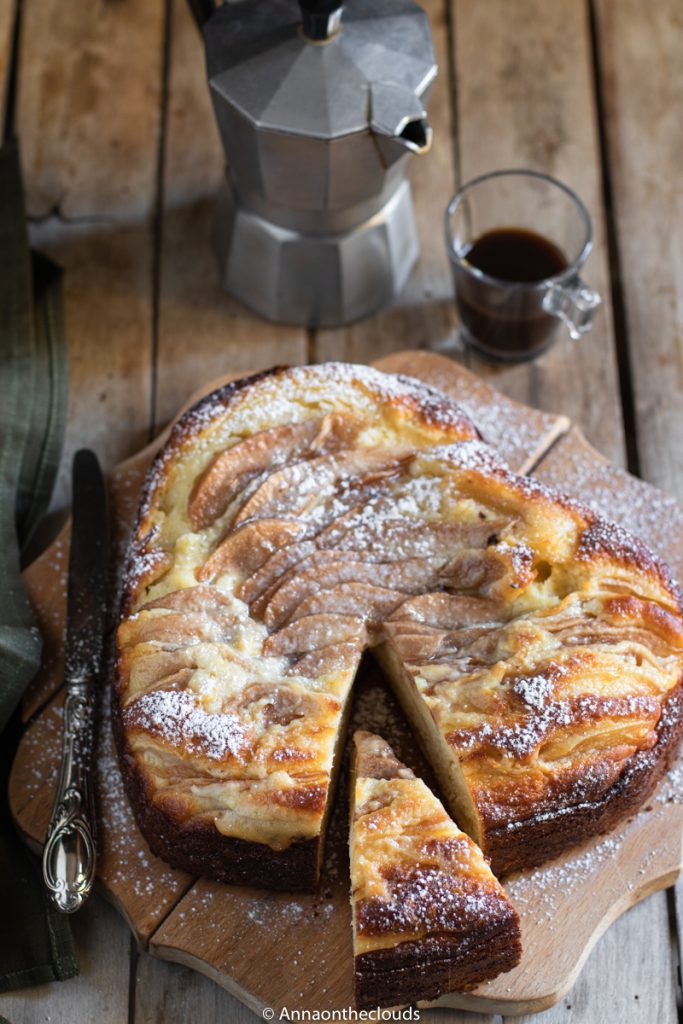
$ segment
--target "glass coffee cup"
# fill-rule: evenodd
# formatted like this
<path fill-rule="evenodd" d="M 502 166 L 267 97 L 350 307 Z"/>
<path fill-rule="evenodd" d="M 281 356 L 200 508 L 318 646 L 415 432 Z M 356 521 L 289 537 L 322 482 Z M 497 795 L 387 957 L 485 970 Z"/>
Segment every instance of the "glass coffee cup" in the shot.
<path fill-rule="evenodd" d="M 462 186 L 448 205 L 445 218 L 446 242 L 454 278 L 455 296 L 465 342 L 489 357 L 510 361 L 530 359 L 549 348 L 559 324 L 564 322 L 572 339 L 577 339 L 589 331 L 601 297 L 581 280 L 580 272 L 592 248 L 592 227 L 589 213 L 579 197 L 563 183 L 547 175 L 529 170 L 506 170 L 483 175 Z"/>

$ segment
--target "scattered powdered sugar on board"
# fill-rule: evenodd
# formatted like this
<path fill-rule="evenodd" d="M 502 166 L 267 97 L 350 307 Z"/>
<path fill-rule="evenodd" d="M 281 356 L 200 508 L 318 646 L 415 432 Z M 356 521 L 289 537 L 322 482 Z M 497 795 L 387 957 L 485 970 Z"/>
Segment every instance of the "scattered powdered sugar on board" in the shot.
<path fill-rule="evenodd" d="M 595 877 L 608 864 L 610 872 L 616 872 L 620 883 L 630 892 L 637 888 L 638 881 L 664 851 L 661 845 L 647 843 L 638 861 L 630 860 L 628 873 L 624 873 L 617 863 L 630 839 L 642 829 L 647 827 L 652 834 L 662 835 L 671 819 L 664 817 L 666 813 L 664 805 L 672 803 L 683 804 L 683 766 L 678 766 L 660 785 L 653 798 L 627 823 L 619 830 L 610 833 L 558 861 L 553 861 L 543 866 L 505 880 L 504 884 L 507 893 L 523 918 L 527 916 L 536 923 L 542 923 L 544 928 L 552 930 L 556 923 L 559 930 L 565 926 L 562 918 L 555 921 L 557 913 L 564 913 L 568 900 L 580 888 L 595 884 Z M 629 852 L 630 858 L 639 847 L 637 843 Z"/>
<path fill-rule="evenodd" d="M 584 444 L 564 442 L 544 460 L 535 475 L 549 485 L 579 498 L 598 514 L 616 522 L 633 533 L 670 565 L 674 573 L 679 579 L 683 578 L 683 550 L 680 544 L 672 544 L 672 537 L 683 538 L 683 509 L 675 499 L 652 486 L 631 476 L 619 468 L 598 458 Z"/>
<path fill-rule="evenodd" d="M 625 837 L 624 831 L 608 835 L 594 844 L 559 862 L 552 862 L 545 866 L 505 881 L 505 890 L 521 914 L 530 913 L 552 922 L 558 910 L 558 902 L 563 903 L 579 887 L 585 884 L 606 860 L 613 862 L 619 851 Z"/>
<path fill-rule="evenodd" d="M 670 768 L 662 780 L 655 794 L 655 799 L 658 803 L 663 804 L 674 803 L 683 805 L 683 758 L 679 755 L 678 759 Z"/>
<path fill-rule="evenodd" d="M 539 445 L 546 431 L 522 416 L 513 417 L 511 408 L 506 401 L 477 405 L 465 401 L 462 406 L 475 423 L 485 441 L 497 450 L 503 459 L 514 466 L 523 464 Z"/>
<path fill-rule="evenodd" d="M 101 703 L 96 760 L 96 772 L 99 820 L 99 840 L 106 873 L 105 882 L 123 903 L 130 903 L 130 895 L 137 901 L 143 897 L 149 900 L 145 905 L 145 916 L 158 919 L 175 901 L 184 886 L 180 881 L 180 875 L 150 852 L 137 827 L 125 790 L 113 742 L 109 693 L 109 687 L 102 687 Z M 129 913 L 134 917 L 133 908 L 128 906 Z"/>
<path fill-rule="evenodd" d="M 55 787 L 59 770 L 59 753 L 61 749 L 64 713 L 64 706 L 55 704 L 42 713 L 39 719 L 27 730 L 22 739 L 22 760 L 24 771 L 22 777 L 22 792 L 28 800 L 45 788 Z"/>
<path fill-rule="evenodd" d="M 270 933 L 274 928 L 279 931 L 293 929 L 317 919 L 328 921 L 333 917 L 335 910 L 334 901 L 323 896 L 307 898 L 303 900 L 294 898 L 283 899 L 279 896 L 271 897 L 265 894 L 261 896 L 249 896 L 246 901 L 245 915 L 251 923 L 266 928 Z"/>

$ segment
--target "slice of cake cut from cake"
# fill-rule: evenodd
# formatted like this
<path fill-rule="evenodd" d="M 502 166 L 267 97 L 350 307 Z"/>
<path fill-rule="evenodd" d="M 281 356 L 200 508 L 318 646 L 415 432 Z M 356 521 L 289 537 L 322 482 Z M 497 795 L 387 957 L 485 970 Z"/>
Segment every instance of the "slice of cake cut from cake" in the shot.
<path fill-rule="evenodd" d="M 397 759 L 389 745 L 378 736 L 359 730 L 355 735 L 354 765 L 351 783 L 351 894 L 354 944 L 356 1004 L 359 1008 L 398 1006 L 437 998 L 445 992 L 465 990 L 512 968 L 519 962 L 521 951 L 519 918 L 476 844 L 458 828 L 426 784 Z"/>

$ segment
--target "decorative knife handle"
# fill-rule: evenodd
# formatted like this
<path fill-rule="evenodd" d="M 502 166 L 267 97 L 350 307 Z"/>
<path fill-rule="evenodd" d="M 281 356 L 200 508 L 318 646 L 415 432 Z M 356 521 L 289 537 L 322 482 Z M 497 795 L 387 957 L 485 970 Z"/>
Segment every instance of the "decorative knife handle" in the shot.
<path fill-rule="evenodd" d="M 95 873 L 96 850 L 94 828 L 92 781 L 91 777 L 94 712 L 94 693 L 87 685 L 73 681 L 68 686 L 65 704 L 62 761 L 59 781 L 43 854 L 43 877 L 53 902 L 61 912 L 71 913 L 79 909 L 85 901 L 91 889 Z"/>

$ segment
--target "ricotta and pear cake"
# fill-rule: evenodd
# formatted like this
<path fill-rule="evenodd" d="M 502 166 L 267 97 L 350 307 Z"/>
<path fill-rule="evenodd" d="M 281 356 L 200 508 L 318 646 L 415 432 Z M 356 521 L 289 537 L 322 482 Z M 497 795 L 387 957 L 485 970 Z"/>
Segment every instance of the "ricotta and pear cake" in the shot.
<path fill-rule="evenodd" d="M 483 850 L 496 874 L 536 865 L 612 826 L 642 803 L 664 770 L 681 730 L 682 598 L 666 567 L 637 540 L 584 506 L 510 471 L 482 441 L 468 416 L 444 394 L 416 381 L 345 363 L 272 370 L 219 388 L 180 418 L 150 469 L 127 558 L 117 639 L 114 722 L 123 776 L 141 829 L 154 851 L 178 868 L 223 881 L 294 890 L 315 887 L 353 680 L 363 650 L 372 649 L 385 669 L 430 761 L 454 819 Z"/>
<path fill-rule="evenodd" d="M 447 992 L 467 990 L 512 968 L 520 961 L 521 947 L 519 918 L 478 847 L 459 829 L 426 784 L 397 759 L 389 745 L 379 736 L 357 730 L 351 782 L 350 833 L 351 889 L 356 1006 L 360 1007 L 394 1006 L 434 999 Z"/>

